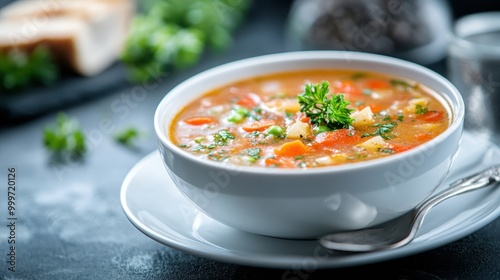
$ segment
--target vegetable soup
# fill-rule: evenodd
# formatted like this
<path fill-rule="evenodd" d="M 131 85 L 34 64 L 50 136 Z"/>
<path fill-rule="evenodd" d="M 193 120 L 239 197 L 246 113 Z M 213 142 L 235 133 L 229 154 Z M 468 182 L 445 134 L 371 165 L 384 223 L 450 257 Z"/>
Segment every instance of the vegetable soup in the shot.
<path fill-rule="evenodd" d="M 353 163 L 385 157 L 406 151 L 432 139 L 447 129 L 452 117 L 435 91 L 412 80 L 371 72 L 335 70 L 306 70 L 308 71 L 288 72 L 256 77 L 236 82 L 210 91 L 190 103 L 177 114 L 169 128 L 172 142 L 188 152 L 213 161 L 229 162 L 236 165 L 257 166 L 272 168 L 311 168 Z"/>

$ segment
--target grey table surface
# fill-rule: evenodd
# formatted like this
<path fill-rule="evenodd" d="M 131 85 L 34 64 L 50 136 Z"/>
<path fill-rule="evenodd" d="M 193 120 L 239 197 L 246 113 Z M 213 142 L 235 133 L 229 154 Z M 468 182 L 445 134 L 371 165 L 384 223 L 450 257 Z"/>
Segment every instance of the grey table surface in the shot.
<path fill-rule="evenodd" d="M 36 119 L 0 129 L 0 222 L 0 276 L 4 279 L 262 279 L 356 279 L 368 275 L 370 279 L 500 279 L 500 218 L 460 240 L 429 251 L 398 259 L 354 267 L 308 271 L 290 274 L 283 270 L 243 266 L 220 262 L 196 256 L 164 246 L 144 235 L 133 226 L 123 213 L 119 197 L 122 181 L 134 164 L 157 147 L 152 121 L 155 108 L 166 92 L 184 79 L 211 67 L 242 58 L 285 51 L 283 32 L 289 1 L 265 2 L 265 8 L 255 8 L 249 14 L 245 23 L 237 32 L 234 45 L 225 53 L 207 53 L 197 66 L 183 71 L 161 75 L 159 83 L 146 89 L 147 95 L 141 100 L 131 99 L 135 86 L 122 88 L 64 110 L 70 116 L 78 119 L 89 138 L 89 152 L 81 162 L 62 162 L 51 157 L 42 144 L 42 129 L 53 122 L 56 112 L 51 112 Z M 16 214 L 16 272 L 8 270 L 7 185 L 7 170 L 10 166 L 17 169 Z M 114 142 L 112 132 L 130 125 L 138 127 L 146 133 L 135 149 L 126 148 Z M 109 123 L 109 129 L 103 129 L 99 124 L 104 120 Z M 439 71 L 443 66 L 436 65 Z"/>

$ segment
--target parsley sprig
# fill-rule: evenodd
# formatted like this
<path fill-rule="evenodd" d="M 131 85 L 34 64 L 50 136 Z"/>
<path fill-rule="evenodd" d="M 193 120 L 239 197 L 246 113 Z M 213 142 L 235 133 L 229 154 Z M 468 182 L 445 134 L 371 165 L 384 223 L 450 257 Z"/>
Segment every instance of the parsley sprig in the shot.
<path fill-rule="evenodd" d="M 301 107 L 301 112 L 303 112 L 311 119 L 311 123 L 318 126 L 326 126 L 332 129 L 347 128 L 351 125 L 353 120 L 350 115 L 353 110 L 346 107 L 351 103 L 345 99 L 343 94 L 333 94 L 329 95 L 329 82 L 323 81 L 318 84 L 305 84 L 305 91 L 298 96 L 298 100 Z"/>
<path fill-rule="evenodd" d="M 61 154 L 65 153 L 71 156 L 80 157 L 86 152 L 86 143 L 83 131 L 80 129 L 76 120 L 70 118 L 65 114 L 61 112 L 57 116 L 56 124 L 53 126 L 45 128 L 43 134 L 43 145 L 49 150 L 57 154 Z"/>

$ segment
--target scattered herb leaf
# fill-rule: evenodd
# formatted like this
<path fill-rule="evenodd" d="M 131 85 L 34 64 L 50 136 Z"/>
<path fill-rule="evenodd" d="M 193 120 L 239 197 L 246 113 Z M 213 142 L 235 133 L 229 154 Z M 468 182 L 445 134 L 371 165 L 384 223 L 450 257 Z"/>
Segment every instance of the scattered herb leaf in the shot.
<path fill-rule="evenodd" d="M 428 112 L 428 108 L 426 107 L 421 106 L 423 105 L 417 104 L 415 109 L 415 113 L 421 115 L 426 114 Z"/>
<path fill-rule="evenodd" d="M 228 140 L 233 139 L 236 137 L 226 129 L 221 129 L 223 130 L 219 130 L 217 133 L 213 134 L 215 144 L 219 146 L 224 146 L 228 144 Z"/>
<path fill-rule="evenodd" d="M 58 154 L 66 153 L 71 156 L 82 156 L 86 151 L 86 145 L 84 133 L 80 129 L 76 120 L 70 118 L 65 114 L 61 112 L 57 116 L 56 122 L 55 126 L 46 127 L 43 132 L 43 141 L 45 148 Z"/>
<path fill-rule="evenodd" d="M 117 132 L 114 136 L 115 140 L 120 143 L 128 146 L 132 146 L 134 141 L 141 136 L 139 132 L 136 128 L 130 127 Z"/>

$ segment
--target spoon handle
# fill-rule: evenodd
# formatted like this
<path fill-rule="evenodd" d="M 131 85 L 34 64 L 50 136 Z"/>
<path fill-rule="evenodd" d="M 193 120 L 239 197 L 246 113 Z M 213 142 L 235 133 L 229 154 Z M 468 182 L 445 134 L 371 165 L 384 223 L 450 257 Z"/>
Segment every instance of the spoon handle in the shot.
<path fill-rule="evenodd" d="M 462 179 L 458 180 L 451 184 L 449 188 L 418 206 L 417 220 L 417 224 L 421 224 L 422 219 L 429 210 L 441 202 L 453 196 L 474 190 L 487 186 L 500 181 L 500 164 L 489 168 L 483 171 Z"/>

